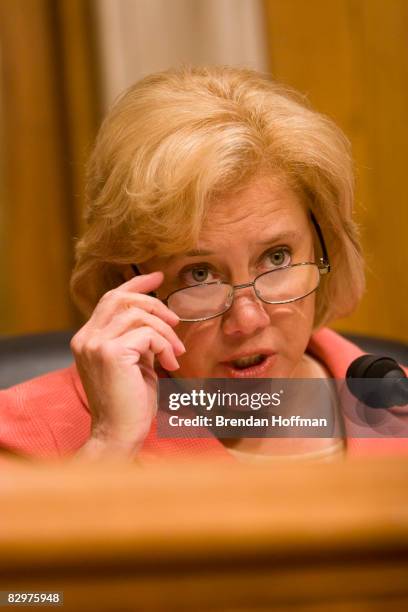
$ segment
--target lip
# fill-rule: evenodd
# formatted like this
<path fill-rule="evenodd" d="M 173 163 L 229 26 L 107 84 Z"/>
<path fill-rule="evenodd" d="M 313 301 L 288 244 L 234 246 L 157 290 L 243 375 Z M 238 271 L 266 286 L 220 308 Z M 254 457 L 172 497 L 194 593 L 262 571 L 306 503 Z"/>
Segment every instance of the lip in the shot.
<path fill-rule="evenodd" d="M 261 354 L 266 355 L 266 359 L 262 363 L 246 368 L 243 370 L 239 370 L 230 365 L 230 362 L 221 362 L 221 366 L 227 375 L 224 377 L 233 378 L 258 378 L 265 377 L 267 372 L 274 364 L 277 358 L 277 354 L 268 352 L 268 353 L 263 352 L 242 354 L 230 360 L 231 361 L 240 357 L 248 356 L 256 354 Z"/>

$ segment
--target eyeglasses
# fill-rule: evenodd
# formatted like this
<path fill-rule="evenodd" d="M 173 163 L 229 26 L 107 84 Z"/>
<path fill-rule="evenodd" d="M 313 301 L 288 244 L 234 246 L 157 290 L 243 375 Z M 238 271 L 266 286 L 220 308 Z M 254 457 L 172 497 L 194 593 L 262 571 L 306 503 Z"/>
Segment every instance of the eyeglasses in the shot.
<path fill-rule="evenodd" d="M 321 230 L 312 212 L 309 213 L 319 239 L 322 251 L 322 256 L 318 262 L 303 262 L 281 267 L 258 275 L 252 282 L 236 285 L 232 285 L 224 281 L 217 281 L 205 282 L 176 290 L 162 300 L 183 322 L 198 322 L 208 320 L 222 315 L 230 309 L 234 299 L 235 291 L 249 287 L 253 287 L 255 294 L 262 302 L 270 304 L 281 304 L 290 303 L 301 299 L 316 291 L 320 283 L 320 277 L 331 271 L 327 251 Z M 138 274 L 137 266 L 133 265 L 133 269 Z"/>

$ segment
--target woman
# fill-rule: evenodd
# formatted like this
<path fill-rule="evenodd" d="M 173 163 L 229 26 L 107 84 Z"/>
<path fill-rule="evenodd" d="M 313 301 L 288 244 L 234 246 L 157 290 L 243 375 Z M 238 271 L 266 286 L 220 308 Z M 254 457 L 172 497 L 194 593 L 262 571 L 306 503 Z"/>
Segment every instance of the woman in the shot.
<path fill-rule="evenodd" d="M 352 164 L 347 140 L 331 121 L 308 108 L 298 96 L 254 71 L 227 67 L 183 68 L 152 75 L 135 84 L 120 98 L 103 123 L 89 164 L 87 229 L 75 248 L 77 257 L 71 285 L 73 298 L 88 319 L 70 343 L 77 365 L 2 392 L 4 423 L 1 445 L 34 455 L 71 454 L 95 458 L 112 452 L 127 457 L 146 457 L 186 451 L 215 453 L 226 458 L 320 457 L 348 451 L 347 440 L 320 439 L 264 440 L 158 440 L 155 433 L 156 391 L 157 376 L 198 378 L 227 377 L 342 378 L 350 361 L 361 351 L 322 325 L 351 312 L 359 301 L 364 288 L 363 267 L 357 229 L 352 219 L 353 189 Z M 18 402 L 19 422 L 15 418 Z"/>

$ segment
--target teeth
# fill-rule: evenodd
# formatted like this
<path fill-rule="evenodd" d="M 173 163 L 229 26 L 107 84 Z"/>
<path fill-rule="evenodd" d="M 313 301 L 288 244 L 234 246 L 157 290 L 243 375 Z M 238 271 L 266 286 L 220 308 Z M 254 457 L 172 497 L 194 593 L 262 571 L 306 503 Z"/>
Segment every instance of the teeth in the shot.
<path fill-rule="evenodd" d="M 233 365 L 237 367 L 242 368 L 261 363 L 263 361 L 264 357 L 263 355 L 255 355 L 253 356 L 245 357 L 232 361 Z"/>

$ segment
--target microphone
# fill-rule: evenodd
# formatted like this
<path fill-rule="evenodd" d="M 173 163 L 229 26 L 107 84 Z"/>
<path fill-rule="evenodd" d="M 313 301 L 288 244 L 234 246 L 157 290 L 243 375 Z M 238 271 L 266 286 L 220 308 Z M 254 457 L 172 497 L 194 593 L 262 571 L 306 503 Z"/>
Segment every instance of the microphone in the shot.
<path fill-rule="evenodd" d="M 404 371 L 394 359 L 388 357 L 368 354 L 361 356 L 352 362 L 348 368 L 346 375 L 346 379 L 347 385 L 351 393 L 368 407 L 377 408 L 389 408 L 395 406 L 404 406 L 408 404 L 408 380 Z"/>

